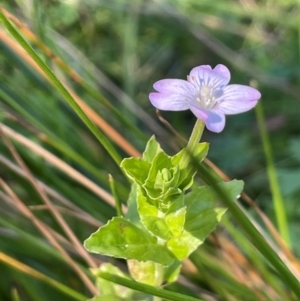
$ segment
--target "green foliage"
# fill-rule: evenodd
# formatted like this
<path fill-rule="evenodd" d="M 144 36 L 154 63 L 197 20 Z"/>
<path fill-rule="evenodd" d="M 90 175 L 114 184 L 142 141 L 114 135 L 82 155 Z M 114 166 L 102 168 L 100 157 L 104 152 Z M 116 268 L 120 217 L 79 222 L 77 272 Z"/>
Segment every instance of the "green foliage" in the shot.
<path fill-rule="evenodd" d="M 115 217 L 106 225 L 102 227 L 89 238 L 85 241 L 85 246 L 89 251 L 99 253 L 101 254 L 114 256 L 119 258 L 134 259 L 142 261 L 146 261 L 150 260 L 159 263 L 167 265 L 171 263 L 174 260 L 165 247 L 158 245 L 155 237 L 150 235 L 124 218 L 120 217 Z"/>
<path fill-rule="evenodd" d="M 135 280 L 155 286 L 161 285 L 164 281 L 171 282 L 176 280 L 180 271 L 180 261 L 187 258 L 205 239 L 214 229 L 227 209 L 218 206 L 215 189 L 207 186 L 193 187 L 192 191 L 186 194 L 185 192 L 193 183 L 193 179 L 196 171 L 196 167 L 190 159 L 186 168 L 181 168 L 181 161 L 186 149 L 171 157 L 166 155 L 153 137 L 151 137 L 143 154 L 143 159 L 137 158 L 123 159 L 121 166 L 130 179 L 134 181 L 129 200 L 129 211 L 125 217 L 115 217 L 105 225 L 101 227 L 86 240 L 84 245 L 88 251 L 129 260 L 129 269 Z M 242 181 L 232 181 L 228 183 L 222 183 L 218 185 L 224 190 L 231 200 L 235 201 L 243 189 Z M 200 163 L 204 158 L 207 152 L 207 144 L 201 142 L 195 150 L 195 159 Z M 188 182 L 188 186 L 181 185 Z"/>
<path fill-rule="evenodd" d="M 163 210 L 162 206 L 178 197 L 188 189 L 192 185 L 194 175 L 196 171 L 195 166 L 191 164 L 184 168 L 180 168 L 180 161 L 183 155 L 186 150 L 184 149 L 172 157 L 168 156 L 161 148 L 153 136 L 149 141 L 143 154 L 143 158 L 132 158 L 124 159 L 121 163 L 121 167 L 129 178 L 140 186 L 144 195 L 151 199 L 152 202 L 158 204 L 159 208 Z M 201 162 L 207 154 L 208 148 L 208 143 L 200 143 L 195 152 L 195 159 L 197 162 Z M 159 202 L 165 203 L 160 205 Z"/>

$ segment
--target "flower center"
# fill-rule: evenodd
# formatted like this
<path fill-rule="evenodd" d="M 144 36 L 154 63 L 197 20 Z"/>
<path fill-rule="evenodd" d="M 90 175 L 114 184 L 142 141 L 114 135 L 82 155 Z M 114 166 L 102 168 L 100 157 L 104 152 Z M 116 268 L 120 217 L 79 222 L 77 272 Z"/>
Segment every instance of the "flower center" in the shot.
<path fill-rule="evenodd" d="M 215 105 L 216 101 L 216 97 L 215 97 L 212 89 L 211 88 L 211 87 L 205 85 L 201 87 L 196 99 L 201 108 L 208 109 L 210 109 Z"/>

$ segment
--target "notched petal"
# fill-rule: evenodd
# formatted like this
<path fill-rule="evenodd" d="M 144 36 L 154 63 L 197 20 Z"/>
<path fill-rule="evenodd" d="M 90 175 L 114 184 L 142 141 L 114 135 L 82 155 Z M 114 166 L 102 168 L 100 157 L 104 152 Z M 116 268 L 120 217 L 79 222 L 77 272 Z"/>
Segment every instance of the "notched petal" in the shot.
<path fill-rule="evenodd" d="M 189 78 L 199 86 L 205 86 L 203 85 L 209 86 L 215 88 L 221 88 L 228 84 L 228 83 L 230 79 L 230 73 L 228 69 L 223 65 L 218 65 L 213 69 L 208 65 L 204 65 L 193 68 L 190 74 Z"/>
<path fill-rule="evenodd" d="M 223 77 L 224 81 L 225 84 L 223 85 L 227 85 L 229 83 L 231 76 L 229 69 L 224 65 L 220 64 L 218 64 L 213 70 L 214 73 L 221 77 Z"/>
<path fill-rule="evenodd" d="M 201 65 L 199 66 L 198 66 L 192 69 L 190 73 L 191 76 L 196 75 L 200 72 L 207 71 L 212 71 L 212 67 L 209 65 Z"/>

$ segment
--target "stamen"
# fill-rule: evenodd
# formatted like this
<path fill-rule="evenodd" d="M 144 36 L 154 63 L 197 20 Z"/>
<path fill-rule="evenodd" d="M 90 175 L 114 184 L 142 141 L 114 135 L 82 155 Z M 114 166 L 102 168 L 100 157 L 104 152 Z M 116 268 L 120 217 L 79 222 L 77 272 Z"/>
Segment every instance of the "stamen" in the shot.
<path fill-rule="evenodd" d="M 196 98 L 197 102 L 199 103 L 200 107 L 205 109 L 209 109 L 213 106 L 215 102 L 215 98 L 213 94 L 212 88 L 209 86 L 205 85 L 201 87 L 198 95 Z"/>
<path fill-rule="evenodd" d="M 206 97 L 210 95 L 211 94 L 211 90 L 210 87 L 206 86 L 204 86 L 202 87 L 200 92 L 201 96 Z"/>

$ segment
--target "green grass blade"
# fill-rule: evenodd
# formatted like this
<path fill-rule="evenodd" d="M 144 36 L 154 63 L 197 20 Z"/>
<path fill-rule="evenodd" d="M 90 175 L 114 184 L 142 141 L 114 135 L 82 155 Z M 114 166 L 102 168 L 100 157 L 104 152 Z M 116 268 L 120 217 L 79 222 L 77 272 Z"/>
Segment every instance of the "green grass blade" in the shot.
<path fill-rule="evenodd" d="M 1 252 L 0 253 L 0 261 L 22 272 L 38 279 L 54 287 L 58 290 L 72 297 L 76 300 L 82 301 L 86 300 L 87 297 L 81 294 L 53 279 L 39 272 L 24 264 Z"/>
<path fill-rule="evenodd" d="M 53 72 L 42 60 L 36 53 L 33 49 L 13 26 L 0 9 L 0 18 L 3 24 L 10 33 L 19 43 L 30 56 L 39 66 L 43 71 L 51 82 L 60 92 L 65 98 L 69 104 L 72 108 L 78 115 L 88 127 L 98 140 L 103 146 L 115 161 L 118 166 L 121 161 L 121 158 L 113 146 L 109 141 L 90 119 L 87 116 L 76 102 L 69 92 L 60 81 Z"/>
<path fill-rule="evenodd" d="M 251 222 L 237 203 L 231 201 L 227 194 L 221 187 L 216 185 L 216 181 L 215 177 L 209 169 L 202 164 L 198 164 L 198 169 L 203 178 L 207 183 L 215 188 L 215 192 L 222 200 L 227 207 L 229 211 L 242 228 L 247 234 L 252 243 L 273 266 L 278 272 L 282 281 L 294 292 L 300 300 L 300 283 L 296 277 L 289 269 L 261 234 Z"/>
<path fill-rule="evenodd" d="M 103 272 L 99 272 L 97 276 L 104 279 L 132 289 L 135 290 L 143 292 L 151 295 L 163 298 L 167 300 L 178 301 L 204 301 L 204 300 L 185 295 L 175 292 L 164 290 L 160 288 L 155 287 L 141 283 L 128 279 L 111 274 Z"/>
<path fill-rule="evenodd" d="M 288 246 L 292 245 L 291 244 L 288 226 L 285 207 L 283 199 L 281 193 L 274 162 L 271 144 L 267 129 L 264 120 L 264 115 L 263 108 L 261 102 L 259 102 L 255 109 L 257 119 L 260 131 L 262 141 L 267 165 L 267 172 L 270 184 L 270 187 L 273 198 L 275 213 L 279 231 L 283 239 Z"/>

